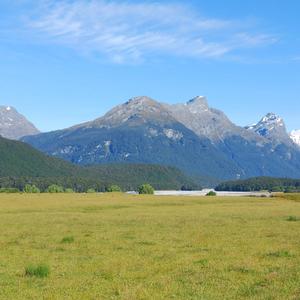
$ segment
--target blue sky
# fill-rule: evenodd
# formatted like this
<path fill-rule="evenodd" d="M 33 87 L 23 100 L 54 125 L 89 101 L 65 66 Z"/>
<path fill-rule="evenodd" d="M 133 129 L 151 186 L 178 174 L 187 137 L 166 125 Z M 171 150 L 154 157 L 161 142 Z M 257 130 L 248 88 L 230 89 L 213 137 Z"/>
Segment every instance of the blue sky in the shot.
<path fill-rule="evenodd" d="M 289 130 L 300 128 L 300 0 L 254 0 L 167 1 L 46 0 L 0 0 L 0 104 L 14 106 L 44 131 L 63 128 L 101 116 L 112 107 L 134 96 L 146 95 L 163 102 L 175 103 L 187 101 L 197 95 L 206 95 L 211 106 L 221 109 L 238 125 L 247 125 L 255 122 L 268 112 L 275 112 L 284 118 Z"/>

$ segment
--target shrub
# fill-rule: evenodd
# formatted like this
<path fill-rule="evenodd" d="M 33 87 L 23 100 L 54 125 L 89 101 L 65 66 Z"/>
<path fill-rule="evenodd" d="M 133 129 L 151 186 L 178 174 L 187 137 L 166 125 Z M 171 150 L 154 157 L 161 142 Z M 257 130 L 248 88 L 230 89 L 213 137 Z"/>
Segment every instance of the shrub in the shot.
<path fill-rule="evenodd" d="M 65 193 L 74 193 L 74 190 L 71 188 L 66 188 L 65 191 Z"/>
<path fill-rule="evenodd" d="M 50 185 L 46 190 L 47 193 L 62 193 L 64 192 L 64 188 L 61 186 L 54 184 L 52 185 Z"/>
<path fill-rule="evenodd" d="M 140 186 L 139 185 L 138 192 L 140 194 L 154 194 L 154 188 L 149 184 L 144 184 Z"/>
<path fill-rule="evenodd" d="M 87 191 L 87 193 L 96 193 L 96 190 L 92 188 L 89 188 Z"/>
<path fill-rule="evenodd" d="M 290 251 L 282 250 L 280 251 L 266 253 L 268 254 L 266 256 L 270 257 L 283 258 L 288 257 L 292 257 L 292 255 L 288 252 Z"/>
<path fill-rule="evenodd" d="M 205 195 L 207 196 L 217 196 L 217 193 L 213 191 L 210 191 L 210 192 Z"/>
<path fill-rule="evenodd" d="M 19 189 L 15 188 L 0 188 L 0 193 L 19 193 L 20 191 Z"/>
<path fill-rule="evenodd" d="M 30 265 L 25 268 L 25 276 L 36 277 L 43 278 L 48 277 L 50 273 L 50 269 L 48 265 L 44 264 L 40 264 L 38 265 Z"/>
<path fill-rule="evenodd" d="M 26 184 L 24 188 L 24 192 L 27 193 L 40 193 L 40 189 L 38 188 L 34 185 Z"/>
<path fill-rule="evenodd" d="M 64 243 L 73 243 L 74 241 L 74 237 L 72 236 L 67 236 L 63 238 L 61 242 Z"/>
<path fill-rule="evenodd" d="M 113 185 L 109 186 L 106 190 L 108 192 L 122 192 L 121 188 L 117 185 Z"/>

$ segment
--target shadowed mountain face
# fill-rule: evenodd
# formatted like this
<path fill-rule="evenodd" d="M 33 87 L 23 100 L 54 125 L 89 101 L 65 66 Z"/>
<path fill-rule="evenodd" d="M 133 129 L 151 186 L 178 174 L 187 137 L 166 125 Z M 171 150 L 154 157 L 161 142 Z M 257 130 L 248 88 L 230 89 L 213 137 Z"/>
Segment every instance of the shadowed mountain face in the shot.
<path fill-rule="evenodd" d="M 32 135 L 37 134 L 39 133 L 38 129 L 31 123 L 22 115 L 17 112 L 13 107 L 7 106 L 0 106 L 0 135 L 5 138 L 17 140 L 24 136 Z"/>
<path fill-rule="evenodd" d="M 176 166 L 193 176 L 209 178 L 215 178 L 219 180 L 228 179 L 245 178 L 253 176 L 277 176 L 300 177 L 300 152 L 298 147 L 294 146 L 287 134 L 284 126 L 278 125 L 280 129 L 276 130 L 267 122 L 252 128 L 244 128 L 235 125 L 220 111 L 209 107 L 204 97 L 197 97 L 184 104 L 169 105 L 157 102 L 147 97 L 136 97 L 121 105 L 114 108 L 101 118 L 63 130 L 26 137 L 22 140 L 47 153 L 81 165 L 117 162 L 153 163 Z M 263 124 L 267 127 L 266 131 L 262 130 Z M 270 122 L 275 122 L 269 115 Z"/>

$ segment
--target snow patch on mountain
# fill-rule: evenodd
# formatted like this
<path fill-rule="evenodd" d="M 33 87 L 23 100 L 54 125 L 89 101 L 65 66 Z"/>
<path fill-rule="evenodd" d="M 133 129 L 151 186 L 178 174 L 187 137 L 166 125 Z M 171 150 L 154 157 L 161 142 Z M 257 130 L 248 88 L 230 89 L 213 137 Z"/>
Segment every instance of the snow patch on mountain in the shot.
<path fill-rule="evenodd" d="M 258 123 L 246 127 L 247 130 L 256 132 L 257 133 L 260 135 L 265 137 L 271 134 L 272 132 L 273 131 L 279 127 L 285 128 L 283 127 L 285 127 L 283 119 L 277 115 L 273 113 L 269 113 L 261 119 Z"/>
<path fill-rule="evenodd" d="M 171 129 L 164 129 L 164 133 L 166 137 L 172 140 L 177 141 L 183 138 L 183 134 L 181 132 Z"/>
<path fill-rule="evenodd" d="M 273 113 L 269 113 L 261 119 L 258 123 L 250 126 L 245 127 L 249 132 L 253 132 L 260 136 L 265 138 L 275 144 L 281 144 L 292 145 L 292 142 L 288 133 L 287 132 L 285 124 L 283 119 L 279 116 Z"/>
<path fill-rule="evenodd" d="M 299 146 L 300 146 L 300 130 L 293 130 L 290 134 L 290 138 L 291 138 L 293 142 Z"/>

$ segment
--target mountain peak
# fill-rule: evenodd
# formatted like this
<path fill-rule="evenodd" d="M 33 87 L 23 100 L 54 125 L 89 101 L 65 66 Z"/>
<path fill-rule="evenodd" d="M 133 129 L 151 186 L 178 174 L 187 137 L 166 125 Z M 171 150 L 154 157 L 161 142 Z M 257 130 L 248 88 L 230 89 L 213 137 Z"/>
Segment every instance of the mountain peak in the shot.
<path fill-rule="evenodd" d="M 113 127 L 123 125 L 126 123 L 128 124 L 135 125 L 146 123 L 150 121 L 161 123 L 167 122 L 168 123 L 174 121 L 171 115 L 165 108 L 162 104 L 156 101 L 149 97 L 145 96 L 139 96 L 137 97 L 133 97 L 123 104 L 117 106 L 104 115 L 104 116 L 86 124 L 82 124 L 83 126 L 100 127 Z"/>
<path fill-rule="evenodd" d="M 284 120 L 279 116 L 274 113 L 268 113 L 257 123 L 253 125 L 249 126 L 246 127 L 246 129 L 254 131 L 258 133 L 263 136 L 268 135 L 270 132 L 275 130 L 281 127 L 285 130 L 285 127 Z"/>
<path fill-rule="evenodd" d="M 247 130 L 252 131 L 262 136 L 272 140 L 283 141 L 289 140 L 284 121 L 281 117 L 274 113 L 268 113 L 256 124 L 249 126 L 246 127 Z"/>
<path fill-rule="evenodd" d="M 8 111 L 15 110 L 14 107 L 10 106 L 4 106 L 0 105 L 0 113 L 7 112 Z"/>
<path fill-rule="evenodd" d="M 206 97 L 202 96 L 197 96 L 187 102 L 186 105 L 190 107 L 191 108 L 196 112 L 200 111 L 198 110 L 203 110 L 207 111 L 209 108 L 208 103 Z"/>
<path fill-rule="evenodd" d="M 147 96 L 136 96 L 138 97 L 134 97 L 128 100 L 125 104 L 125 105 L 134 104 L 152 104 L 157 102 L 151 98 Z"/>
<path fill-rule="evenodd" d="M 0 106 L 0 135 L 6 138 L 11 139 L 18 139 L 24 136 L 29 135 L 35 134 L 39 133 L 39 132 L 32 123 L 29 122 L 23 115 L 19 114 L 17 110 L 14 107 L 10 106 Z"/>
<path fill-rule="evenodd" d="M 270 124 L 268 123 L 277 124 L 279 126 L 284 126 L 284 122 L 282 118 L 274 113 L 269 113 L 261 119 L 260 123 L 266 123 Z"/>

